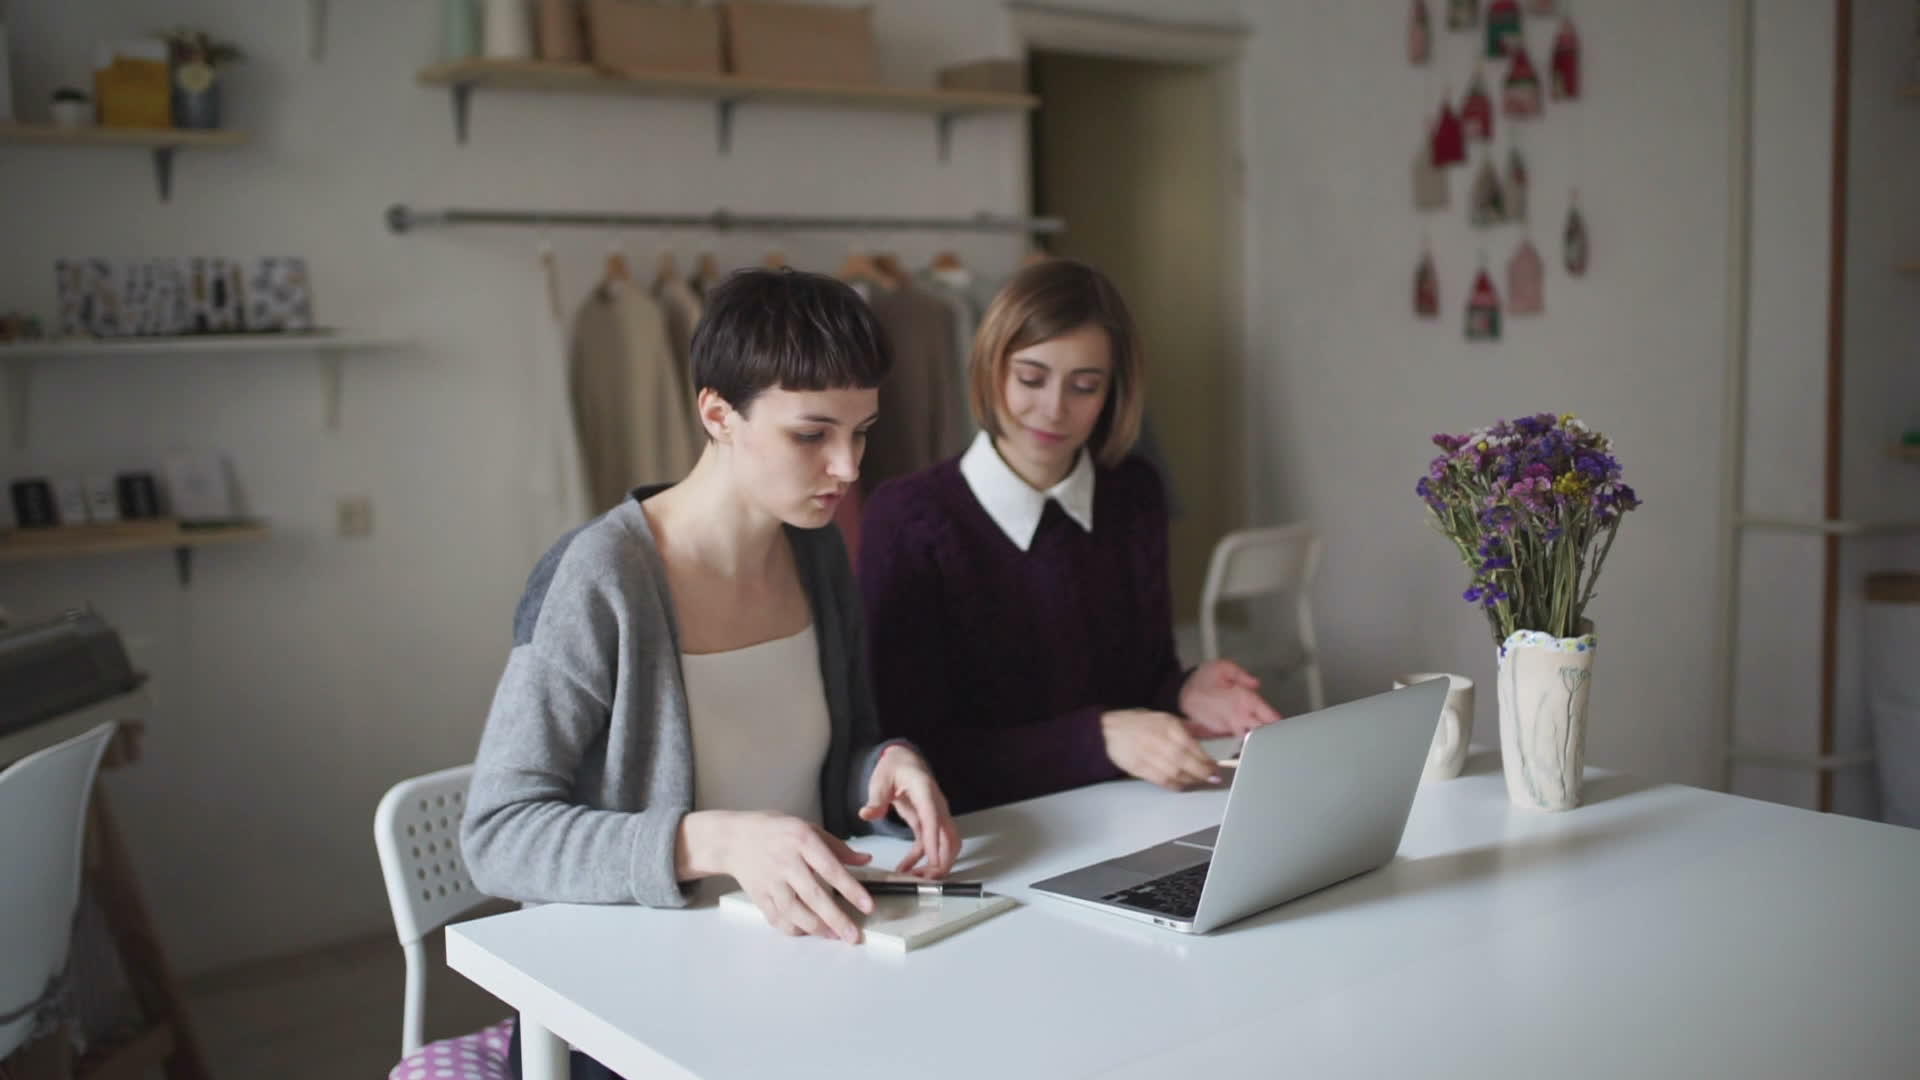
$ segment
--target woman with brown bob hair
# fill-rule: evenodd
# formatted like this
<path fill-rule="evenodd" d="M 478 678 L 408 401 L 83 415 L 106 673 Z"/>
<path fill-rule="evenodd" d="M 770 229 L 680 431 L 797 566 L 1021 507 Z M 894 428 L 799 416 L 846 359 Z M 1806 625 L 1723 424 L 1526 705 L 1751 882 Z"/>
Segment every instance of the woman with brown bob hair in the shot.
<path fill-rule="evenodd" d="M 1022 269 L 990 304 L 970 356 L 970 402 L 981 431 L 964 455 L 879 487 L 868 503 L 859 562 L 879 716 L 884 731 L 913 741 L 929 757 L 956 814 L 1129 775 L 1174 789 L 1220 781 L 1214 762 L 1196 739 L 1240 734 L 1280 716 L 1257 695 L 1257 680 L 1229 660 L 1182 671 L 1174 650 L 1168 567 L 1168 525 L 1164 486 L 1151 465 L 1129 455 L 1141 424 L 1145 384 L 1138 335 L 1125 302 L 1108 277 L 1084 263 L 1057 258 Z"/>

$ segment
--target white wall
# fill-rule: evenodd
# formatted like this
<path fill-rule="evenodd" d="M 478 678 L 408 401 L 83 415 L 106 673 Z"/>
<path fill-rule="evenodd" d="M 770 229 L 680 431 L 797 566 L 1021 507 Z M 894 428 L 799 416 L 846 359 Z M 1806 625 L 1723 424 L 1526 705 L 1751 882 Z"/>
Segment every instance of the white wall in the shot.
<path fill-rule="evenodd" d="M 1327 532 L 1329 549 L 1317 613 L 1334 699 L 1386 688 L 1394 672 L 1451 668 L 1491 684 L 1493 643 L 1482 618 L 1458 597 L 1466 578 L 1449 545 L 1426 527 L 1412 486 L 1434 452 L 1426 438 L 1532 410 L 1573 410 L 1610 435 L 1645 507 L 1627 519 L 1593 608 L 1602 648 L 1592 704 L 1591 760 L 1664 778 L 1704 783 L 1713 777 L 1714 544 L 1724 331 L 1729 46 L 1725 5 L 1643 1 L 1578 6 L 1587 93 L 1577 105 L 1548 104 L 1545 119 L 1522 136 L 1533 174 L 1533 238 L 1548 262 L 1545 317 L 1509 320 L 1500 345 L 1471 345 L 1462 338 L 1463 308 L 1475 255 L 1483 244 L 1505 295 L 1504 266 L 1520 228 L 1477 234 L 1464 224 L 1465 176 L 1454 175 L 1455 209 L 1436 219 L 1412 211 L 1408 169 L 1430 109 L 1427 74 L 1404 63 L 1405 4 L 1265 4 L 1248 69 L 1249 188 L 1254 194 L 1251 351 L 1265 362 L 1253 391 L 1263 425 L 1254 486 L 1267 520 L 1308 519 Z M 1571 186 L 1577 183 L 1594 250 L 1588 276 L 1572 282 L 1561 268 L 1559 232 Z M 1430 231 L 1442 278 L 1443 323 L 1423 323 L 1411 314 L 1411 276 L 1424 234 Z M 1458 95 L 1472 66 L 1466 37 L 1440 33 L 1437 76 Z M 1491 692 L 1479 694 L 1477 734 L 1492 738 L 1496 712 Z M 1554 25 L 1544 20 L 1527 28 L 1534 57 L 1544 58 Z M 1514 128 L 1501 117 L 1495 137 L 1503 141 Z"/>
<path fill-rule="evenodd" d="M 244 151 L 182 155 L 173 205 L 156 205 L 145 160 L 127 152 L 0 150 L 0 303 L 52 311 L 51 261 L 70 254 L 306 254 L 326 322 L 417 337 L 414 354 L 349 362 L 343 431 L 321 430 L 317 371 L 289 360 L 73 364 L 39 378 L 29 452 L 0 451 L 0 474 L 135 462 L 180 442 L 233 452 L 255 503 L 278 527 L 273 543 L 204 554 L 185 592 L 162 554 L 0 569 L 0 602 L 25 611 L 91 598 L 132 635 L 158 702 L 145 763 L 110 778 L 165 940 L 185 971 L 379 929 L 385 916 L 366 824 L 388 782 L 469 756 L 506 647 L 511 603 L 549 529 L 525 505 L 533 426 L 522 410 L 537 288 L 531 233 L 494 229 L 388 237 L 378 219 L 387 203 L 931 213 L 1024 208 L 1024 127 L 1008 118 L 963 121 L 949 166 L 936 163 L 930 121 L 919 117 L 743 108 L 730 159 L 714 156 L 711 111 L 695 104 L 479 95 L 471 146 L 452 146 L 444 96 L 412 85 L 435 40 L 431 5 L 334 0 L 329 58 L 315 67 L 301 53 L 301 1 L 180 0 L 161 21 L 133 0 L 13 6 L 18 96 L 29 104 L 84 67 L 90 41 L 178 21 L 218 25 L 254 53 L 230 108 L 257 139 Z M 1432 95 L 1403 59 L 1405 4 L 1127 0 L 1104 9 L 1254 26 L 1244 71 L 1255 520 L 1311 519 L 1331 542 L 1318 611 L 1334 697 L 1382 689 L 1395 671 L 1443 666 L 1488 678 L 1492 647 L 1483 623 L 1458 597 L 1465 575 L 1424 523 L 1411 487 L 1431 453 L 1426 437 L 1534 409 L 1572 409 L 1611 434 L 1647 507 L 1628 521 L 1594 612 L 1604 639 L 1590 756 L 1598 763 L 1696 783 L 1713 778 L 1714 531 L 1724 279 L 1728 43 L 1724 5 L 1633 0 L 1581 7 L 1589 97 L 1529 137 L 1537 243 L 1549 261 L 1547 312 L 1488 348 L 1460 340 L 1464 271 L 1478 245 L 1456 212 L 1436 224 L 1412 213 L 1406 169 Z M 924 82 L 935 65 L 1004 51 L 1013 37 L 997 3 L 888 0 L 878 11 L 887 78 Z M 1579 183 L 1595 249 L 1591 274 L 1576 285 L 1558 269 L 1558 231 L 1569 183 Z M 1410 272 L 1427 228 L 1443 261 L 1445 323 L 1418 323 L 1409 312 Z M 351 543 L 332 536 L 333 499 L 357 491 L 374 497 L 376 534 Z M 605 253 L 601 237 L 555 237 L 576 295 Z M 846 236 L 781 238 L 801 262 L 837 262 Z M 916 259 L 946 239 L 868 237 Z M 1456 92 L 1464 74 L 1464 38 L 1441 43 Z M 961 245 L 981 262 L 1009 256 L 1005 240 Z M 746 237 L 716 250 L 754 259 L 767 241 Z M 1516 229 L 1503 229 L 1487 253 L 1503 266 Z M 1479 732 L 1493 732 L 1492 694 L 1482 694 Z M 1824 301 L 1783 297 L 1819 320 Z M 1529 33 L 1542 58 L 1550 26 Z"/>

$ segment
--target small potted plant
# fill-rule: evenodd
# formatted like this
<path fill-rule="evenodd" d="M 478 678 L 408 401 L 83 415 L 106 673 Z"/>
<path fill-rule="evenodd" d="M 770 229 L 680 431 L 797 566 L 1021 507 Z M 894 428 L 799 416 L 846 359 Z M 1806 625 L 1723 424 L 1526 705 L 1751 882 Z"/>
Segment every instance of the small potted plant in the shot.
<path fill-rule="evenodd" d="M 221 69 L 243 58 L 239 48 L 229 43 L 216 41 L 203 31 L 179 29 L 163 35 L 168 44 L 172 71 L 172 110 L 176 127 L 188 129 L 218 129 L 221 125 Z"/>
<path fill-rule="evenodd" d="M 50 108 L 53 124 L 58 128 L 72 130 L 90 127 L 96 122 L 92 98 L 85 91 L 72 87 L 61 87 L 52 94 Z"/>

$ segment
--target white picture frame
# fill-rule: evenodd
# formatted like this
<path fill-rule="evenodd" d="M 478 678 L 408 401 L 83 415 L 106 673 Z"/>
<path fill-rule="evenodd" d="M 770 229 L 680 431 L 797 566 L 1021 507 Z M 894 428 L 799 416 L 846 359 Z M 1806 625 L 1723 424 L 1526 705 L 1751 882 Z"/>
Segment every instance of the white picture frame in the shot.
<path fill-rule="evenodd" d="M 229 463 L 223 454 L 211 451 L 182 451 L 169 454 L 165 460 L 166 502 L 171 516 L 182 522 L 214 522 L 231 520 L 239 516 Z"/>

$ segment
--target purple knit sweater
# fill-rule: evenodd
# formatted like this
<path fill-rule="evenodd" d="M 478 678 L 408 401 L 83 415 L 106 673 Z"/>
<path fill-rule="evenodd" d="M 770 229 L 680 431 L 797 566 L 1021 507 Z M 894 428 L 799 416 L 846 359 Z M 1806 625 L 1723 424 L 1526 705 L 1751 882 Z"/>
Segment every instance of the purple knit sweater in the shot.
<path fill-rule="evenodd" d="M 1135 459 L 1096 473 L 1093 532 L 1086 533 L 1050 500 L 1029 550 L 1021 552 L 980 505 L 953 459 L 879 487 L 867 503 L 859 565 L 880 723 L 885 734 L 911 739 L 926 754 L 956 814 L 1122 776 L 1106 754 L 1098 718 L 1107 710 L 1143 707 L 1175 712 L 1184 676 L 1174 650 L 1168 576 L 1167 517 L 1162 483 L 1149 465 Z"/>

